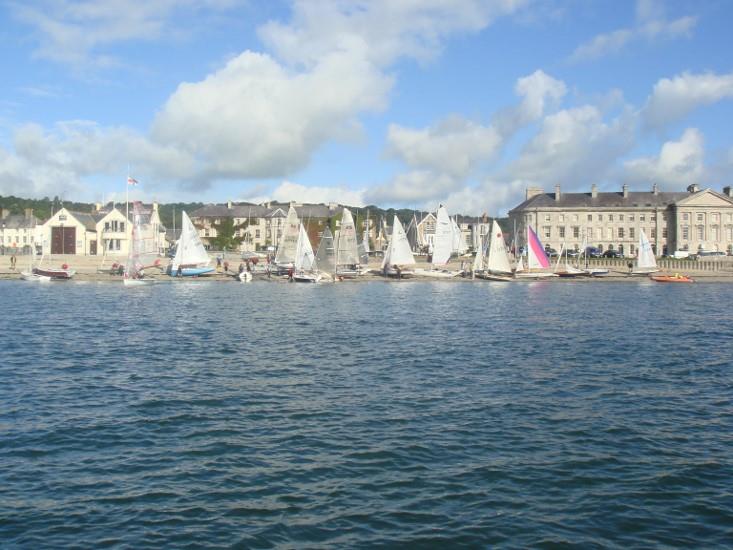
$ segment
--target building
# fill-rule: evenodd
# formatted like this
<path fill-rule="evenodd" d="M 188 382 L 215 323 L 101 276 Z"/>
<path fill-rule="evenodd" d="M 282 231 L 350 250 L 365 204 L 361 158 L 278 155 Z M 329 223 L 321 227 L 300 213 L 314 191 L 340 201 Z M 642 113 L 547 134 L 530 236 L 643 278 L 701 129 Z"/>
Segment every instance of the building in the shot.
<path fill-rule="evenodd" d="M 191 220 L 197 230 L 202 241 L 207 248 L 211 247 L 213 239 L 217 237 L 217 226 L 227 219 L 233 219 L 236 236 L 243 239 L 239 248 L 242 251 L 250 251 L 276 249 L 282 237 L 289 207 L 293 205 L 300 219 L 308 229 L 309 233 L 318 234 L 324 229 L 327 222 L 331 217 L 340 216 L 342 207 L 334 203 L 324 204 L 309 204 L 268 202 L 263 204 L 255 204 L 245 203 L 235 204 L 230 201 L 226 204 L 209 204 L 190 213 Z"/>
<path fill-rule="evenodd" d="M 519 244 L 525 244 L 527 225 L 534 229 L 545 246 L 559 250 L 562 245 L 578 250 L 587 236 L 587 244 L 602 250 L 616 250 L 626 256 L 634 256 L 637 250 L 640 231 L 644 231 L 657 255 L 671 253 L 676 250 L 695 252 L 703 250 L 733 252 L 733 197 L 730 187 L 725 187 L 722 193 L 692 185 L 687 188 L 687 192 L 661 192 L 655 183 L 649 192 L 631 192 L 625 184 L 619 192 L 599 192 L 595 184 L 588 193 L 562 193 L 558 184 L 552 194 L 539 188 L 527 188 L 525 200 L 509 212 L 510 224 L 515 225 Z"/>
<path fill-rule="evenodd" d="M 5 254 L 28 254 L 34 249 L 38 240 L 37 229 L 41 223 L 39 219 L 34 216 L 32 209 L 26 209 L 24 214 L 12 214 L 6 209 L 0 210 L 0 253 Z"/>
<path fill-rule="evenodd" d="M 122 208 L 111 203 L 103 207 L 97 204 L 93 213 L 73 212 L 63 208 L 56 212 L 44 223 L 37 227 L 36 238 L 44 254 L 56 254 L 95 255 L 124 257 L 128 255 L 132 232 L 132 207 L 127 216 Z M 160 221 L 157 202 L 147 206 L 143 205 L 142 212 L 143 218 L 142 222 L 149 234 L 142 236 L 148 241 L 152 241 L 158 252 L 162 254 L 167 248 L 165 240 L 165 228 Z"/>

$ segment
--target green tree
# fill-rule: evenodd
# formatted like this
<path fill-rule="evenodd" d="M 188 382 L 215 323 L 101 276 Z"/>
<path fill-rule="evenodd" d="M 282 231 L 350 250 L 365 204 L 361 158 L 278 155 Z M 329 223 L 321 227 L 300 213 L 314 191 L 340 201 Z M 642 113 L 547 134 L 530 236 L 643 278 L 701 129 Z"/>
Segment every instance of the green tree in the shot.
<path fill-rule="evenodd" d="M 210 239 L 210 243 L 215 250 L 234 250 L 242 243 L 244 237 L 237 236 L 238 231 L 246 229 L 248 222 L 246 221 L 240 224 L 235 224 L 233 218 L 224 218 L 218 223 L 213 224 L 213 228 L 216 230 L 217 236 Z"/>

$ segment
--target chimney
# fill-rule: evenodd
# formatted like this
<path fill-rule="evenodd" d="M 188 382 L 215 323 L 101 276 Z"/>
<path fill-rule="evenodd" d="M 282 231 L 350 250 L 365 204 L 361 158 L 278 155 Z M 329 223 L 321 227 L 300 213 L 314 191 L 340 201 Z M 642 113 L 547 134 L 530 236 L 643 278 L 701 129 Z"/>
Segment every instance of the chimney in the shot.
<path fill-rule="evenodd" d="M 687 187 L 687 191 L 690 193 L 697 193 L 699 190 L 699 185 L 697 184 L 692 184 Z"/>
<path fill-rule="evenodd" d="M 597 186 L 595 183 L 591 185 L 591 197 L 593 198 L 597 198 L 598 194 L 598 191 Z"/>
<path fill-rule="evenodd" d="M 733 197 L 733 189 L 730 187 L 732 186 L 727 186 L 723 188 L 723 194 L 724 194 L 729 197 Z"/>
<path fill-rule="evenodd" d="M 658 195 L 659 191 L 658 190 L 658 186 L 656 182 L 652 184 L 652 191 L 653 195 Z"/>
<path fill-rule="evenodd" d="M 525 200 L 528 200 L 533 197 L 544 193 L 544 189 L 537 187 L 528 187 L 526 190 Z"/>
<path fill-rule="evenodd" d="M 627 184 L 623 184 L 622 189 L 623 198 L 628 198 L 628 186 Z"/>
<path fill-rule="evenodd" d="M 0 210 L 0 219 L 4 219 L 9 216 L 9 212 L 10 213 L 8 209 L 3 208 L 1 209 Z"/>
<path fill-rule="evenodd" d="M 94 211 L 96 212 L 100 212 L 102 208 L 102 204 L 98 202 L 96 203 L 94 203 Z"/>
<path fill-rule="evenodd" d="M 559 201 L 560 199 L 561 194 L 560 189 L 560 185 L 558 184 L 556 185 L 555 186 L 555 201 Z"/>

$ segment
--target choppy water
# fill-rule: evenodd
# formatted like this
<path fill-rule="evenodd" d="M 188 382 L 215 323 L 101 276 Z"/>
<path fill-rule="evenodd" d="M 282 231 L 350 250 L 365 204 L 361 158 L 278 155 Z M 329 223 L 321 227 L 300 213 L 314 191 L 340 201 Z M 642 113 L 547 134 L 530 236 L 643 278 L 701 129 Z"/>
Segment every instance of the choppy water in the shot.
<path fill-rule="evenodd" d="M 539 283 L 517 284 L 374 283 L 327 285 L 205 283 L 200 281 L 131 289 L 109 284 L 1 284 L 0 351 L 0 547 L 78 547 L 320 547 L 429 546 L 723 547 L 733 544 L 733 388 L 732 381 L 733 291 L 725 284 Z"/>

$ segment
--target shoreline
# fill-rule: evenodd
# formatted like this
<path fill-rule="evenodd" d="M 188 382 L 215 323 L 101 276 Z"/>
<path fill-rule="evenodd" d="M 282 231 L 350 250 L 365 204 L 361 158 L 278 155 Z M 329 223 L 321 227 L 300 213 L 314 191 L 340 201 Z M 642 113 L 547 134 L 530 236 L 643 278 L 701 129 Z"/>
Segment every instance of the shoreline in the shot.
<path fill-rule="evenodd" d="M 100 268 L 99 260 L 94 257 L 54 256 L 44 261 L 44 266 L 59 266 L 65 263 L 77 271 L 71 281 L 121 284 L 122 275 L 111 275 L 109 271 L 113 262 L 120 263 L 120 260 L 109 260 Z M 360 283 L 373 281 L 396 282 L 483 283 L 492 282 L 483 279 L 467 277 L 439 278 L 416 276 L 399 280 L 385 277 L 379 274 L 369 272 L 354 279 L 345 279 L 338 284 Z M 229 260 L 234 269 L 227 273 L 217 272 L 201 277 L 171 277 L 157 269 L 147 269 L 145 275 L 160 282 L 165 281 L 173 283 L 192 280 L 197 281 L 240 282 L 233 277 L 237 270 L 240 261 L 238 257 Z M 601 277 L 579 277 L 575 278 L 553 277 L 541 280 L 551 283 L 584 282 L 637 282 L 650 280 L 645 276 L 629 276 L 627 272 L 610 268 L 609 274 Z M 733 271 L 718 271 L 687 269 L 668 270 L 660 268 L 659 274 L 672 274 L 678 272 L 692 277 L 697 283 L 733 283 Z M 0 266 L 0 281 L 21 280 L 20 272 L 28 269 L 27 256 L 18 256 L 15 270 L 10 269 L 9 255 L 5 257 L 7 264 Z M 265 274 L 255 273 L 253 282 L 288 282 L 286 278 L 274 276 L 268 279 Z M 368 270 L 379 270 L 381 263 L 378 258 L 373 258 L 368 265 Z M 449 263 L 448 268 L 456 270 L 460 269 L 461 261 L 455 260 Z M 415 268 L 427 268 L 431 265 L 418 258 Z M 512 283 L 539 282 L 534 279 L 511 280 Z M 212 258 L 212 265 L 216 266 L 216 261 Z M 464 258 L 463 262 L 470 261 Z"/>

